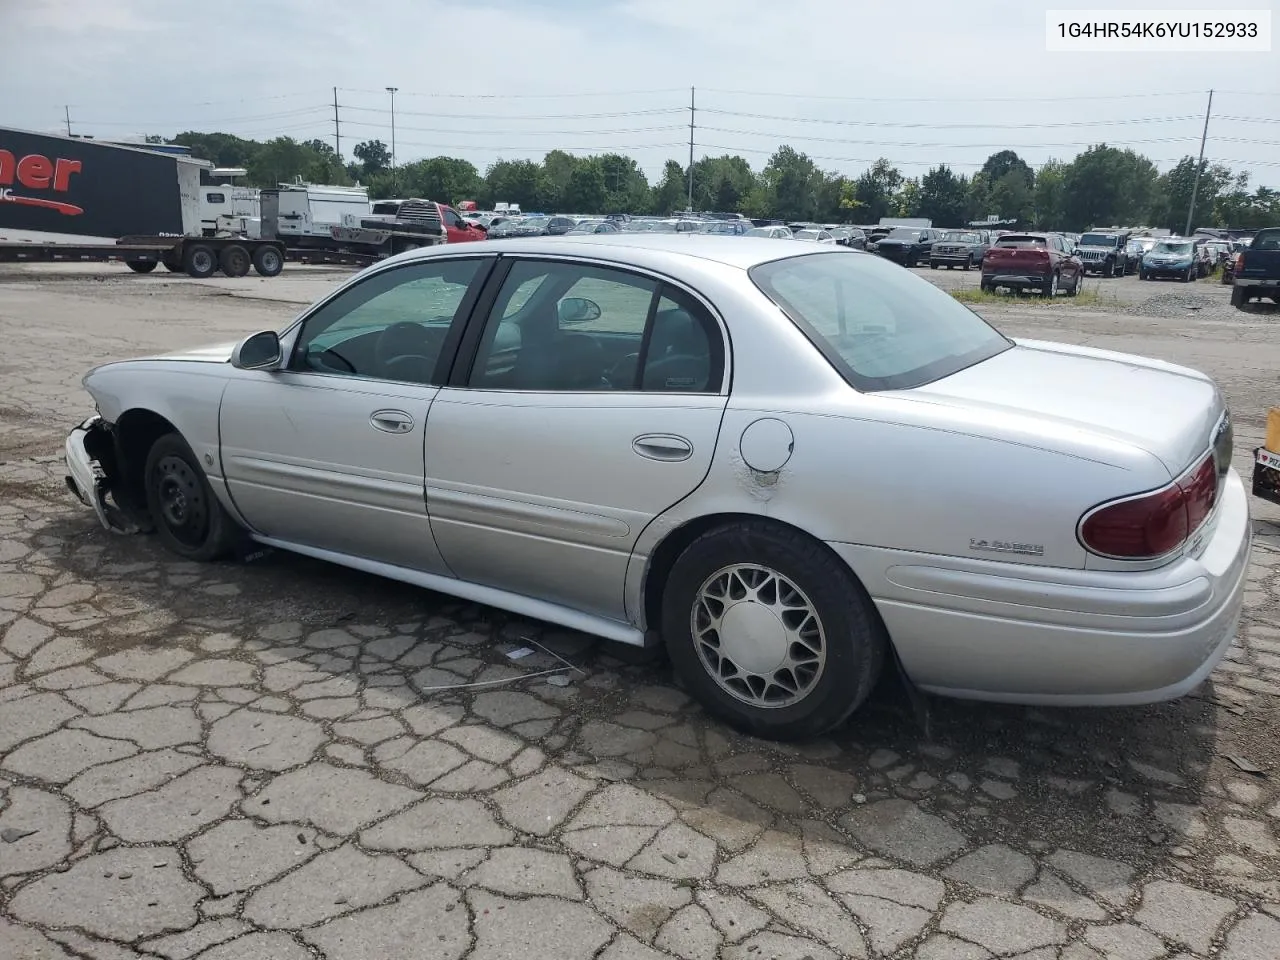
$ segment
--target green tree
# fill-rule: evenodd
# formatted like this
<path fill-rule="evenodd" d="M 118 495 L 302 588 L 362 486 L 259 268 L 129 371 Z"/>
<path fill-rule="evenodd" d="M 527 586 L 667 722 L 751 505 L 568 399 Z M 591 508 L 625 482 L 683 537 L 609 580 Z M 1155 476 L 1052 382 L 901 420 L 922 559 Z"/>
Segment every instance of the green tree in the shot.
<path fill-rule="evenodd" d="M 786 220 L 814 220 L 817 214 L 818 198 L 817 194 L 821 175 L 814 163 L 807 155 L 796 151 L 788 145 L 783 145 L 773 154 L 761 173 L 760 181 L 763 197 L 773 216 Z"/>
<path fill-rule="evenodd" d="M 1034 193 L 1034 224 L 1041 229 L 1056 229 L 1063 220 L 1063 213 L 1065 164 L 1055 159 L 1050 159 L 1044 163 L 1036 174 Z"/>
<path fill-rule="evenodd" d="M 359 143 L 352 150 L 353 156 L 361 163 L 363 174 L 367 176 L 389 169 L 391 164 L 391 153 L 387 145 L 380 140 L 376 139 Z"/>
<path fill-rule="evenodd" d="M 482 181 L 476 168 L 469 161 L 443 156 L 440 156 L 403 165 L 398 172 L 399 187 L 403 194 L 429 199 L 448 204 L 455 204 L 464 199 L 474 199 L 482 189 Z"/>
<path fill-rule="evenodd" d="M 919 193 L 919 215 L 930 219 L 935 225 L 964 226 L 967 219 L 968 183 L 967 178 L 957 176 L 944 164 L 927 172 L 921 179 Z"/>
<path fill-rule="evenodd" d="M 1017 173 L 1025 182 L 1028 187 L 1032 185 L 1034 178 L 1034 173 L 1028 164 L 1014 151 L 1006 149 L 989 156 L 981 169 L 980 173 L 988 184 L 995 184 L 1011 173 Z"/>
<path fill-rule="evenodd" d="M 262 144 L 230 134 L 187 131 L 174 137 L 171 143 L 189 147 L 195 157 L 213 162 L 216 166 L 231 167 L 246 167 L 257 152 L 262 148 Z"/>
<path fill-rule="evenodd" d="M 741 156 L 725 155 L 716 157 L 704 157 L 694 164 L 694 208 L 700 210 L 712 210 L 724 212 L 742 212 L 756 182 L 756 178 L 747 161 Z"/>
<path fill-rule="evenodd" d="M 1137 154 L 1130 149 L 1122 150 L 1099 143 L 1082 152 L 1067 166 L 1064 174 L 1063 225 L 1066 229 L 1081 230 L 1115 224 L 1137 224 L 1147 218 L 1156 189 L 1158 172 L 1150 160 Z"/>
<path fill-rule="evenodd" d="M 607 200 L 606 181 L 598 158 L 593 157 L 577 162 L 569 175 L 569 179 L 562 196 L 562 205 L 560 209 L 588 214 L 603 213 Z"/>
<path fill-rule="evenodd" d="M 650 209 L 655 214 L 666 216 L 676 211 L 684 209 L 687 200 L 685 170 L 677 161 L 669 160 L 665 163 L 662 178 L 653 188 Z"/>
<path fill-rule="evenodd" d="M 647 208 L 649 200 L 649 187 L 646 176 L 633 158 L 614 153 L 606 153 L 598 158 L 598 166 L 604 181 L 605 198 L 600 212 L 628 212 Z"/>
<path fill-rule="evenodd" d="M 531 210 L 535 208 L 538 202 L 539 181 L 541 176 L 541 168 L 539 164 L 528 160 L 498 160 L 489 166 L 485 175 L 487 190 L 492 202 L 504 202 L 518 204 L 522 209 Z"/>
<path fill-rule="evenodd" d="M 1170 229 L 1180 233 L 1185 227 L 1193 189 L 1196 193 L 1196 217 L 1200 223 L 1212 222 L 1217 197 L 1234 185 L 1235 178 L 1229 167 L 1206 160 L 1198 163 L 1195 157 L 1185 156 L 1171 169 L 1159 177 L 1155 186 L 1150 216 L 1153 225 Z M 1200 171 L 1199 186 L 1195 187 L 1197 165 Z"/>
<path fill-rule="evenodd" d="M 537 205 L 542 209 L 547 211 L 566 210 L 565 195 L 574 169 L 579 162 L 578 158 L 564 151 L 556 149 L 546 154 L 542 164 Z"/>
<path fill-rule="evenodd" d="M 903 179 L 901 172 L 886 159 L 881 158 L 876 160 L 869 169 L 857 178 L 854 189 L 854 202 L 859 205 L 856 209 L 865 211 L 863 223 L 876 224 L 883 217 L 890 216 L 894 203 L 894 196 L 902 185 Z"/>
<path fill-rule="evenodd" d="M 907 178 L 893 199 L 893 215 L 904 218 L 921 216 L 920 208 L 921 202 L 921 184 L 917 178 Z"/>

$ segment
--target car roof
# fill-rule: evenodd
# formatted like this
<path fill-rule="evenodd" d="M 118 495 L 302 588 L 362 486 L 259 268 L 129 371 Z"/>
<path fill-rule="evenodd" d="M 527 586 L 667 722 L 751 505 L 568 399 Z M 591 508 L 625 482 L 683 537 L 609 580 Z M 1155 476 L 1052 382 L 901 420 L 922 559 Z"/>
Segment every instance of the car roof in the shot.
<path fill-rule="evenodd" d="M 483 251 L 535 254 L 562 254 L 572 245 L 576 254 L 631 263 L 632 253 L 648 253 L 670 258 L 709 261 L 746 270 L 758 264 L 800 255 L 811 255 L 786 247 L 781 248 L 769 238 L 690 233 L 685 234 L 621 233 L 600 235 L 512 238 L 484 242 Z M 476 252 L 451 243 L 422 248 L 405 255 L 406 259 L 427 258 Z M 850 256 L 858 252 L 839 248 L 836 252 L 822 255 Z"/>

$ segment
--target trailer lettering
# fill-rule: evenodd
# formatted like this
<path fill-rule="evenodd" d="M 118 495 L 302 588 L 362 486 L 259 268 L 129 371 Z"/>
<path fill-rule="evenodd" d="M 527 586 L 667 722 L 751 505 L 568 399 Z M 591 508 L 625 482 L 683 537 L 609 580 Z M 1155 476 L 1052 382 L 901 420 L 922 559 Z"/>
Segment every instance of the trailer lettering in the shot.
<path fill-rule="evenodd" d="M 85 211 L 77 205 L 59 200 L 15 194 L 13 188 L 16 179 L 18 185 L 29 190 L 51 190 L 58 193 L 68 192 L 72 175 L 82 171 L 82 161 L 64 158 L 53 160 L 39 154 L 29 154 L 17 159 L 12 151 L 0 149 L 0 201 L 55 210 L 65 215 L 79 215 Z"/>
<path fill-rule="evenodd" d="M 35 154 L 31 154 L 22 158 L 17 164 L 17 179 L 22 185 L 32 189 L 48 189 L 53 175 L 54 165 L 48 158 Z"/>

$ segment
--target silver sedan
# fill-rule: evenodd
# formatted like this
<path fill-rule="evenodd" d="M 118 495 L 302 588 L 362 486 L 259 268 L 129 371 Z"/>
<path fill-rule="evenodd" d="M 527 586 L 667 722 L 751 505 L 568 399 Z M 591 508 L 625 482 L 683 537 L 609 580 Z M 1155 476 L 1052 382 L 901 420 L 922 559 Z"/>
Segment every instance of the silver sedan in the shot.
<path fill-rule="evenodd" d="M 932 284 L 874 256 L 816 244 L 780 244 L 761 238 L 643 235 L 517 240 L 416 250 L 368 268 L 281 331 L 260 331 L 234 344 L 99 366 L 84 378 L 99 413 L 71 431 L 66 446 L 69 486 L 110 529 L 151 530 L 180 557 L 213 561 L 250 539 L 635 645 L 664 643 L 682 680 L 710 710 L 738 726 L 772 738 L 806 737 L 840 724 L 867 696 L 892 653 L 915 685 L 936 694 L 1038 704 L 1132 704 L 1180 696 L 1200 684 L 1228 647 L 1238 620 L 1251 541 L 1246 490 L 1230 466 L 1231 424 L 1218 387 L 1201 373 L 1161 362 L 1074 346 L 1010 340 Z"/>

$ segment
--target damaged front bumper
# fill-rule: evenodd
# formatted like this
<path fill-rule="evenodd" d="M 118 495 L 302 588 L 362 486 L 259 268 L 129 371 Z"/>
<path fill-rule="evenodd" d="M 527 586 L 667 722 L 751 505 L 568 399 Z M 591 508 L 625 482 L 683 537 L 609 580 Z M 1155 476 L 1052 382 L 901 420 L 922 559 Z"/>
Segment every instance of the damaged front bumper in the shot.
<path fill-rule="evenodd" d="M 71 492 L 83 503 L 93 509 L 103 527 L 109 531 L 124 534 L 138 533 L 140 529 L 112 500 L 112 479 L 103 461 L 112 462 L 113 440 L 107 425 L 95 414 L 71 430 L 65 443 L 66 483 Z"/>

